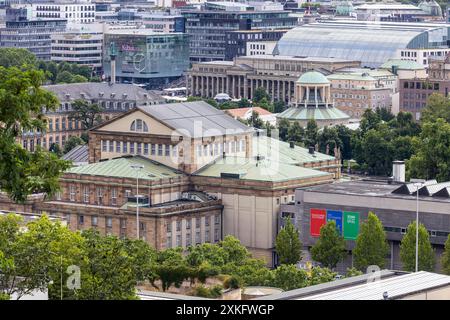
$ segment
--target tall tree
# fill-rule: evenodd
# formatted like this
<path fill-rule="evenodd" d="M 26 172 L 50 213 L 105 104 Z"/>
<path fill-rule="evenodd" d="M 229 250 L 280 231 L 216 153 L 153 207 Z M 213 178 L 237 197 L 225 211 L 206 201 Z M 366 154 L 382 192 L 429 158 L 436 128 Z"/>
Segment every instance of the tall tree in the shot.
<path fill-rule="evenodd" d="M 33 67 L 37 65 L 37 61 L 36 56 L 27 49 L 11 48 L 0 48 L 0 66 L 7 68 L 12 67 L 20 67 L 24 66 Z"/>
<path fill-rule="evenodd" d="M 307 124 L 305 132 L 305 146 L 307 147 L 316 145 L 318 141 L 318 127 L 316 122 L 314 119 L 310 119 Z"/>
<path fill-rule="evenodd" d="M 387 108 L 383 108 L 377 107 L 375 110 L 376 114 L 377 113 L 381 120 L 387 122 L 395 118 L 395 115 L 388 109 Z"/>
<path fill-rule="evenodd" d="M 46 127 L 46 120 L 42 112 L 43 109 L 54 110 L 57 105 L 57 99 L 53 94 L 41 88 L 44 80 L 44 73 L 33 69 L 21 70 L 14 67 L 6 69 L 0 66 L 0 121 L 1 125 L 0 130 L 0 184 L 3 190 L 7 192 L 15 202 L 24 202 L 29 194 L 43 192 L 51 196 L 58 190 L 59 186 L 58 182 L 61 172 L 69 167 L 69 163 L 58 159 L 55 155 L 39 148 L 33 153 L 29 152 L 16 143 L 18 137 L 25 131 L 44 131 Z"/>
<path fill-rule="evenodd" d="M 303 141 L 304 133 L 304 129 L 300 126 L 298 122 L 293 122 L 288 129 L 288 141 L 292 141 L 297 143 L 298 144 L 302 143 Z"/>
<path fill-rule="evenodd" d="M 83 128 L 87 130 L 101 123 L 102 121 L 101 114 L 104 109 L 97 104 L 92 104 L 84 100 L 77 99 L 72 104 L 72 110 L 68 116 L 69 120 L 77 120 L 81 122 Z"/>
<path fill-rule="evenodd" d="M 396 117 L 389 122 L 389 126 L 394 129 L 394 133 L 399 136 L 417 136 L 420 132 L 420 125 L 414 121 L 412 113 L 407 112 L 399 112 Z"/>
<path fill-rule="evenodd" d="M 400 246 L 400 258 L 402 262 L 404 270 L 409 271 L 415 271 L 416 233 L 416 222 L 414 221 L 408 225 L 407 231 L 402 240 Z M 419 271 L 433 271 L 435 263 L 435 256 L 434 251 L 430 242 L 428 232 L 423 224 L 419 224 L 419 241 L 418 255 L 419 259 L 418 264 Z"/>
<path fill-rule="evenodd" d="M 413 178 L 436 179 L 441 182 L 450 180 L 450 123 L 447 123 L 444 119 L 439 118 L 434 122 L 427 122 L 423 124 L 423 128 L 420 137 L 413 140 L 415 153 L 407 163 L 408 175 Z"/>
<path fill-rule="evenodd" d="M 247 118 L 246 122 L 248 125 L 258 129 L 263 128 L 264 124 L 263 120 L 261 119 L 259 115 L 256 111 L 252 111 L 252 113 L 248 119 Z"/>
<path fill-rule="evenodd" d="M 433 122 L 440 118 L 445 119 L 450 124 L 450 100 L 446 97 L 441 94 L 433 93 L 428 99 L 426 107 L 422 112 L 421 117 L 421 122 Z"/>
<path fill-rule="evenodd" d="M 65 145 L 64 146 L 63 154 L 67 153 L 77 146 L 85 144 L 85 142 L 84 140 L 77 136 L 72 136 L 67 140 Z"/>
<path fill-rule="evenodd" d="M 371 109 L 370 108 L 365 110 L 361 118 L 360 127 L 362 134 L 364 134 L 369 130 L 373 129 L 377 129 L 378 126 L 381 122 L 382 121 L 379 115 Z"/>
<path fill-rule="evenodd" d="M 356 244 L 353 250 L 354 267 L 364 272 L 369 265 L 376 265 L 383 269 L 386 262 L 386 257 L 389 251 L 389 247 L 386 239 L 386 235 L 382 224 L 378 217 L 373 212 L 369 212 L 367 220 L 361 224 L 361 230 L 356 240 Z"/>
<path fill-rule="evenodd" d="M 445 243 L 445 248 L 441 258 L 442 269 L 445 274 L 450 275 L 450 236 L 449 234 Z"/>
<path fill-rule="evenodd" d="M 328 149 L 329 154 L 334 155 L 334 149 L 337 148 L 341 148 L 342 150 L 342 142 L 339 137 L 337 129 L 333 127 L 329 129 L 326 125 L 318 135 L 319 152 L 326 153 Z"/>
<path fill-rule="evenodd" d="M 334 269 L 338 263 L 344 259 L 346 255 L 345 246 L 345 242 L 344 237 L 340 236 L 335 221 L 331 220 L 321 227 L 320 232 L 320 236 L 315 245 L 311 249 L 311 255 L 314 260 L 320 263 L 327 268 Z"/>
<path fill-rule="evenodd" d="M 287 141 L 289 136 L 288 136 L 290 125 L 291 127 L 290 121 L 286 119 L 282 119 L 278 122 L 279 138 L 279 139 L 283 141 Z"/>
<path fill-rule="evenodd" d="M 255 91 L 253 95 L 253 100 L 251 101 L 255 104 L 258 104 L 262 102 L 264 98 L 266 101 L 270 101 L 270 97 L 266 90 L 262 87 L 258 87 Z"/>
<path fill-rule="evenodd" d="M 284 227 L 281 229 L 276 238 L 275 245 L 276 252 L 279 258 L 279 262 L 282 264 L 295 264 L 301 260 L 301 244 L 298 231 L 292 223 L 290 218 L 286 218 Z"/>
<path fill-rule="evenodd" d="M 351 145 L 352 136 L 354 135 L 354 131 L 348 128 L 344 125 L 337 125 L 335 127 L 338 133 L 338 137 L 339 139 L 342 143 L 341 154 L 341 158 L 347 160 L 352 159 L 352 143 Z"/>

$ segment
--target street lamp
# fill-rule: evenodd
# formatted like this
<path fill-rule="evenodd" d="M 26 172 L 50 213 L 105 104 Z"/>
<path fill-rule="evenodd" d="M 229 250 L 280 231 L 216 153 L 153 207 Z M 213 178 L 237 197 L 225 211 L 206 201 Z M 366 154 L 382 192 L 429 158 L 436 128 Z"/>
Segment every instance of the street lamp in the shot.
<path fill-rule="evenodd" d="M 139 232 L 139 171 L 145 167 L 142 165 L 135 164 L 130 167 L 136 170 L 136 227 L 137 239 L 139 240 L 140 237 Z"/>

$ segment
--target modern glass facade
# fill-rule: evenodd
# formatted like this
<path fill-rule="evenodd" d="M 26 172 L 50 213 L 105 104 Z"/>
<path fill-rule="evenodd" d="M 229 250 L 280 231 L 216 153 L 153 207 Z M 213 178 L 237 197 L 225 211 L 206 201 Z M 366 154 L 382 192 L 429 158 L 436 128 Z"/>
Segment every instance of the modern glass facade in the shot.
<path fill-rule="evenodd" d="M 226 34 L 231 31 L 239 30 L 272 29 L 288 29 L 297 26 L 297 18 L 289 16 L 289 11 L 215 11 L 207 10 L 205 11 L 193 10 L 182 12 L 182 15 L 186 18 L 185 23 L 185 27 L 186 33 L 190 35 L 190 57 L 191 61 L 204 61 L 225 60 L 227 41 Z"/>
<path fill-rule="evenodd" d="M 113 46 L 115 48 L 116 58 L 116 76 L 117 82 L 128 83 L 145 84 L 149 88 L 158 88 L 167 83 L 180 77 L 189 67 L 189 52 L 188 35 L 180 33 L 156 33 L 145 30 L 118 30 L 105 34 L 104 41 L 103 65 L 106 78 L 111 76 L 111 51 Z"/>
<path fill-rule="evenodd" d="M 402 49 L 441 48 L 448 47 L 448 29 L 445 25 L 441 27 L 415 24 L 415 25 L 380 23 L 376 24 L 364 23 L 316 23 L 295 28 L 287 32 L 280 40 L 274 52 L 281 55 L 287 55 L 317 57 L 330 57 L 357 60 L 361 61 L 362 66 L 373 67 L 378 67 L 390 58 L 395 58 Z"/>

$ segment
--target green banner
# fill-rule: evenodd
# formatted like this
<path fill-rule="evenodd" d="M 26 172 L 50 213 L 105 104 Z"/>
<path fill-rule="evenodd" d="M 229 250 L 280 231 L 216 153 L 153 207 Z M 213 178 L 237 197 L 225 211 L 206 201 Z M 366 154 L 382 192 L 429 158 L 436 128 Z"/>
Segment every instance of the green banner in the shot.
<path fill-rule="evenodd" d="M 344 238 L 347 239 L 355 240 L 357 238 L 359 231 L 359 213 L 357 212 L 348 212 L 344 211 L 343 214 L 344 221 L 343 222 L 343 230 Z"/>

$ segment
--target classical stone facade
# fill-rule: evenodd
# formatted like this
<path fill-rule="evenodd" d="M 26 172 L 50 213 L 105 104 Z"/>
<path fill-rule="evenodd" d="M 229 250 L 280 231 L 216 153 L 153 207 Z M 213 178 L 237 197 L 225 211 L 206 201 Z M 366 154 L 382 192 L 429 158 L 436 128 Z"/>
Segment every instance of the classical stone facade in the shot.
<path fill-rule="evenodd" d="M 289 104 L 294 100 L 295 90 L 295 83 L 302 74 L 313 69 L 322 69 L 326 70 L 330 73 L 338 69 L 346 67 L 357 67 L 361 64 L 357 61 L 328 58 L 315 58 L 284 56 L 261 55 L 259 56 L 248 56 L 238 57 L 233 61 L 218 61 L 199 63 L 194 63 L 191 69 L 188 73 L 188 90 L 190 95 L 213 98 L 220 93 L 227 93 L 232 99 L 239 99 L 243 98 L 252 99 L 255 91 L 258 87 L 263 87 L 271 97 L 271 101 L 283 101 Z"/>
<path fill-rule="evenodd" d="M 77 83 L 73 84 L 64 84 L 44 86 L 43 88 L 55 94 L 59 101 L 59 107 L 55 110 L 45 110 L 45 114 L 48 126 L 46 132 L 23 132 L 22 137 L 18 140 L 27 150 L 34 151 L 38 145 L 48 150 L 54 142 L 63 148 L 67 140 L 72 136 L 81 136 L 86 130 L 79 120 L 71 119 L 69 116 L 73 110 L 72 105 L 75 100 L 82 100 L 92 104 L 98 104 L 103 110 L 99 115 L 103 121 L 107 121 L 127 111 L 135 108 L 135 106 L 161 103 L 165 100 L 160 96 L 131 84 L 88 83 Z"/>

